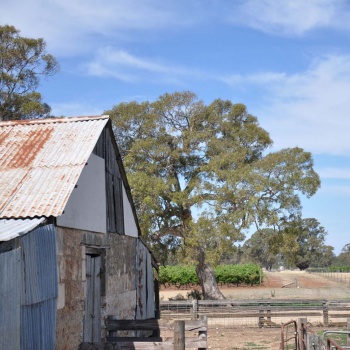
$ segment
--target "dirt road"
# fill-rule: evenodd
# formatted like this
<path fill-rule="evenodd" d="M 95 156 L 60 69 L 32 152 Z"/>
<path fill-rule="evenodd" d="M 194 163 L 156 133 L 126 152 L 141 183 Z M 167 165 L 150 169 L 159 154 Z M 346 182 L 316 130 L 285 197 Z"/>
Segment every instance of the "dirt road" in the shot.
<path fill-rule="evenodd" d="M 332 300 L 350 299 L 350 288 L 348 284 L 342 284 L 320 276 L 298 271 L 283 271 L 281 272 L 266 272 L 264 281 L 262 285 L 253 287 L 238 287 L 222 288 L 224 295 L 229 299 L 239 300 L 256 299 L 323 299 Z M 280 328 L 260 328 L 238 327 L 234 328 L 212 327 L 209 330 L 208 339 L 209 349 L 228 350 L 238 349 L 251 350 L 278 350 L 280 346 L 281 331 Z M 167 300 L 175 296 L 180 293 L 187 299 L 188 290 L 169 289 L 160 291 L 161 300 Z M 315 329 L 315 331 L 322 332 L 324 329 Z"/>
<path fill-rule="evenodd" d="M 264 272 L 264 280 L 261 286 L 248 287 L 244 286 L 234 287 L 222 287 L 221 290 L 228 299 L 242 300 L 251 299 L 330 299 L 334 300 L 345 299 L 350 299 L 350 290 L 349 285 L 340 283 L 321 276 L 307 273 L 303 271 L 283 271 L 279 272 Z M 168 300 L 180 294 L 187 298 L 187 293 L 191 290 L 184 290 L 173 288 L 168 289 L 161 289 L 160 294 L 161 300 Z"/>

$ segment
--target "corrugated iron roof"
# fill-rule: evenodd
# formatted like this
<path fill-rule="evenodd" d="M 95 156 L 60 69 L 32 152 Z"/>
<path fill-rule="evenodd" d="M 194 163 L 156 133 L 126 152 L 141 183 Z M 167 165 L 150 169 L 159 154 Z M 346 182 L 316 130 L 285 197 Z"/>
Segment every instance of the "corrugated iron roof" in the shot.
<path fill-rule="evenodd" d="M 32 230 L 44 221 L 45 217 L 40 218 L 26 219 L 0 219 L 0 241 L 8 241 L 14 238 L 25 234 Z"/>
<path fill-rule="evenodd" d="M 57 216 L 61 215 L 72 191 L 102 131 L 108 120 L 108 116 L 95 117 L 64 118 L 23 121 L 0 122 L 0 218 L 23 218 L 47 216 Z"/>

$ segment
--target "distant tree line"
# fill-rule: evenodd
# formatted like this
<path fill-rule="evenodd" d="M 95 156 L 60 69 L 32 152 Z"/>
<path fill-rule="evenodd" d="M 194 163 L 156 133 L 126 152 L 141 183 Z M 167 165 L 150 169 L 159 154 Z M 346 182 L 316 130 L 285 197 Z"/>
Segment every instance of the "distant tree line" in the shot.
<path fill-rule="evenodd" d="M 337 259 L 333 252 L 333 247 L 325 245 L 326 232 L 316 219 L 302 219 L 301 194 L 307 197 L 313 196 L 320 186 L 320 179 L 315 171 L 311 153 L 297 147 L 284 149 L 268 153 L 272 142 L 269 133 L 260 126 L 258 118 L 248 113 L 247 106 L 218 98 L 207 105 L 191 91 L 164 94 L 154 101 L 120 103 L 104 113 L 110 115 L 131 188 L 144 240 L 150 247 L 162 265 L 194 264 L 205 297 L 211 299 L 224 298 L 215 281 L 214 267 L 224 264 L 253 263 L 268 269 L 281 265 L 303 269 L 315 266 L 328 266 L 338 260 L 347 261 L 349 252 L 344 250 Z M 43 101 L 38 89 L 41 77 L 51 76 L 60 69 L 55 58 L 46 52 L 45 40 L 22 37 L 18 29 L 10 25 L 0 26 L 0 120 L 43 118 L 51 115 L 51 107 Z M 242 242 L 253 224 L 258 230 L 241 246 L 236 246 L 237 242 Z"/>

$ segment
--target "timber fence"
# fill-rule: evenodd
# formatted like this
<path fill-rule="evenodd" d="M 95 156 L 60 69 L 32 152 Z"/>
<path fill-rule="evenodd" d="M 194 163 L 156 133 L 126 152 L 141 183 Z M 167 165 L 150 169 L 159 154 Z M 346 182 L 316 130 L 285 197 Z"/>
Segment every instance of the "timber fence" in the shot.
<path fill-rule="evenodd" d="M 187 300 L 183 301 L 160 301 L 161 319 L 165 320 L 188 319 L 197 319 L 203 316 L 207 316 L 209 325 L 232 326 L 271 327 L 280 327 L 281 324 L 293 319 L 302 317 L 306 317 L 314 324 L 329 326 L 336 325 L 345 324 L 348 317 L 350 317 L 350 300 L 335 301 L 319 300 L 226 300 L 219 301 L 196 300 Z"/>
<path fill-rule="evenodd" d="M 183 350 L 187 348 L 203 350 L 207 349 L 207 337 L 208 325 L 206 316 L 196 320 L 185 320 L 167 321 L 155 319 L 139 320 L 119 320 L 115 317 L 111 316 L 106 319 L 107 342 L 104 349 L 110 350 Z M 169 332 L 173 333 L 171 337 L 163 338 L 163 332 Z M 197 331 L 198 335 L 194 337 L 192 333 Z"/>

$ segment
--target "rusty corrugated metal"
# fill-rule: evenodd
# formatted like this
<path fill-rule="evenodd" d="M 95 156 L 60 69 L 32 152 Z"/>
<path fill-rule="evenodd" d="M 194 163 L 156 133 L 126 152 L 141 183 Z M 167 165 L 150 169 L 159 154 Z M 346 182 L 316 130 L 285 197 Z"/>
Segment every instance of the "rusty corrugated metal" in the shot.
<path fill-rule="evenodd" d="M 19 218 L 41 216 L 57 216 L 61 215 L 69 197 L 102 131 L 108 120 L 108 116 L 94 117 L 67 118 L 25 121 L 0 122 L 0 218 Z"/>

